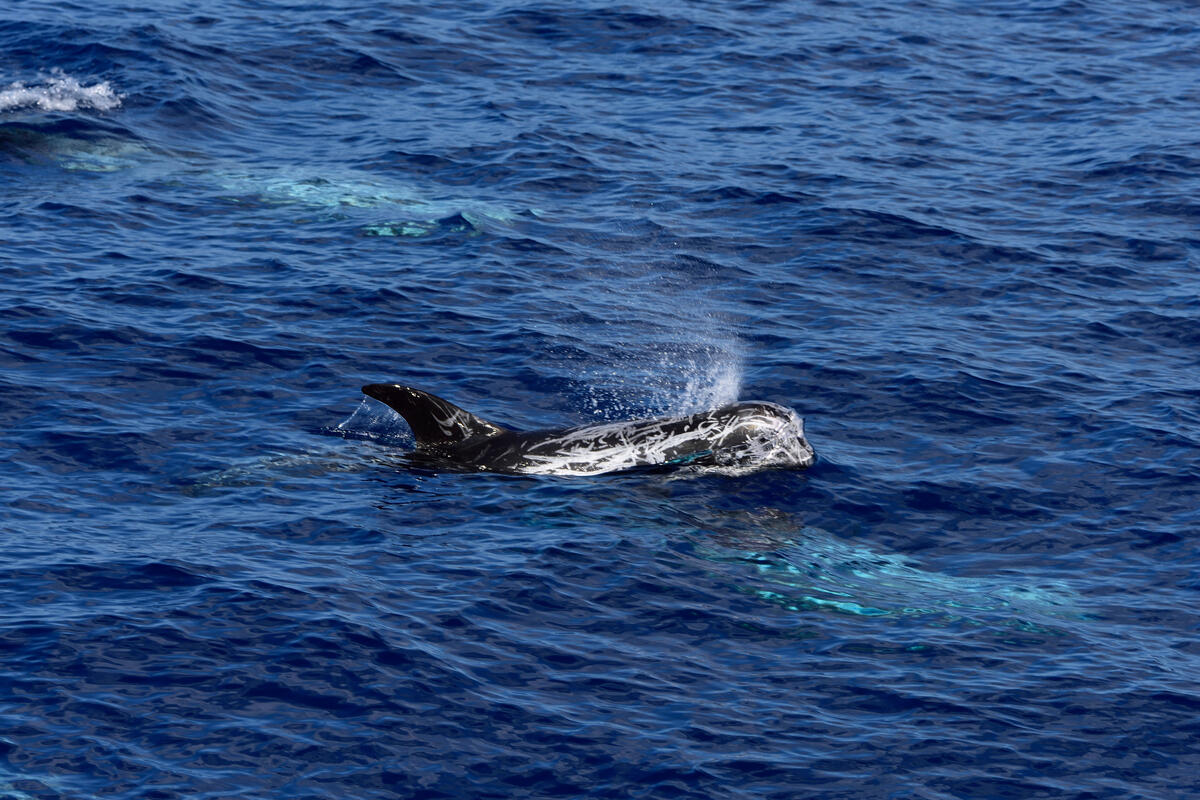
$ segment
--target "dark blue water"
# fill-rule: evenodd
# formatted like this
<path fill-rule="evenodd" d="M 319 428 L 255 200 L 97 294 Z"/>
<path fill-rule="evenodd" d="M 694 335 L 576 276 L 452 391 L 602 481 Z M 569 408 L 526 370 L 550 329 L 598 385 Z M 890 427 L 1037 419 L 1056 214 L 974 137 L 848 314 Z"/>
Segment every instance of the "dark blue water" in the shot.
<path fill-rule="evenodd" d="M 0 542 L 0 798 L 36 798 L 1186 798 L 1200 794 L 1200 17 L 1190 2 L 701 2 L 646 4 L 167 2 L 142 10 L 124 3 L 27 0 L 0 11 Z M 677 472 L 566 478 L 412 472 L 398 456 L 412 446 L 404 422 L 357 391 L 368 381 L 406 381 L 516 428 L 691 411 L 742 397 L 797 408 L 821 460 L 811 470 L 731 476 Z"/>

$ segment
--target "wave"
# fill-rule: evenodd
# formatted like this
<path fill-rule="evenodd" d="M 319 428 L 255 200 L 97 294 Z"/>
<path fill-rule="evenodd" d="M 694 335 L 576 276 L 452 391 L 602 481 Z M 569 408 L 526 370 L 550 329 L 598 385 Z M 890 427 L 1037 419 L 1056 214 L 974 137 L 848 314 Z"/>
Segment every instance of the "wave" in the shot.
<path fill-rule="evenodd" d="M 0 113 L 28 109 L 43 111 L 72 112 L 83 109 L 106 111 L 119 107 L 121 103 L 121 97 L 106 81 L 87 86 L 70 76 L 57 71 L 50 76 L 36 83 L 15 82 L 0 90 Z"/>

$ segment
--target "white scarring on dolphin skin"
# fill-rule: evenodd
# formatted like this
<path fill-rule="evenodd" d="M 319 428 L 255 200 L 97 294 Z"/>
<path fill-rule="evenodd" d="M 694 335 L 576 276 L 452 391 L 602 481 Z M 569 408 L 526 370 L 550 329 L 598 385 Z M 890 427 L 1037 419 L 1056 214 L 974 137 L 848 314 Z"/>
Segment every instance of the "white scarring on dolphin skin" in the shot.
<path fill-rule="evenodd" d="M 545 475 L 593 475 L 640 467 L 690 465 L 730 474 L 741 474 L 768 468 L 806 468 L 815 462 L 815 452 L 804 437 L 802 418 L 789 408 L 770 402 L 741 402 L 690 415 L 527 432 L 510 431 L 480 418 L 434 395 L 400 384 L 373 384 L 362 387 L 363 393 L 388 405 L 406 419 L 416 438 L 418 457 L 463 470 Z"/>

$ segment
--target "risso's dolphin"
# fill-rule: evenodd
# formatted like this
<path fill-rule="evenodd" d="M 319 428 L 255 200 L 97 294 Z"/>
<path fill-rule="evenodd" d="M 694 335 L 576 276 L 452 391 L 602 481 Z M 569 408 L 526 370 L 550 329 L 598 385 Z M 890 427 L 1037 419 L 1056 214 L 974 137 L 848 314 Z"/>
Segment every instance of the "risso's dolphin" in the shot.
<path fill-rule="evenodd" d="M 793 410 L 770 402 L 742 402 L 691 415 L 524 432 L 508 430 L 476 416 L 434 395 L 400 384 L 373 384 L 362 387 L 363 393 L 390 406 L 408 422 L 416 439 L 418 459 L 454 469 L 527 474 L 592 475 L 640 467 L 693 465 L 733 474 L 772 468 L 805 468 L 815 461 L 815 452 L 804 437 L 802 420 Z"/>

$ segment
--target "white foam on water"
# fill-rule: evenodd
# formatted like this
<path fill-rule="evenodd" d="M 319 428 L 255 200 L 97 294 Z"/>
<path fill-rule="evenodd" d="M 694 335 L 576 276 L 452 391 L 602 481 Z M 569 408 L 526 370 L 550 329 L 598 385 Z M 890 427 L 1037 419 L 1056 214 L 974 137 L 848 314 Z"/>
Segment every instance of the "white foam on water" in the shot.
<path fill-rule="evenodd" d="M 0 90 L 0 112 L 27 109 L 46 111 L 70 112 L 85 109 L 105 111 L 120 107 L 121 97 L 106 81 L 87 86 L 60 71 L 55 71 L 52 75 L 35 83 L 15 82 Z"/>

